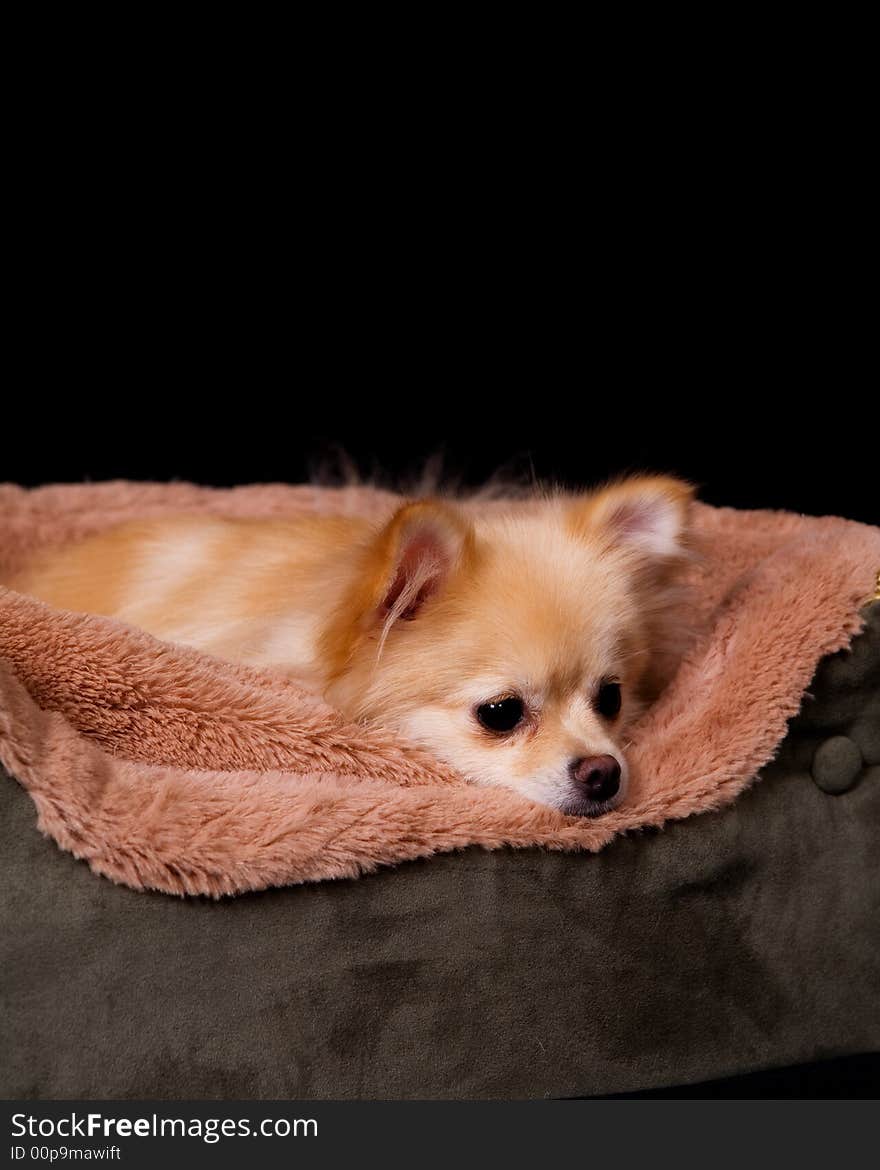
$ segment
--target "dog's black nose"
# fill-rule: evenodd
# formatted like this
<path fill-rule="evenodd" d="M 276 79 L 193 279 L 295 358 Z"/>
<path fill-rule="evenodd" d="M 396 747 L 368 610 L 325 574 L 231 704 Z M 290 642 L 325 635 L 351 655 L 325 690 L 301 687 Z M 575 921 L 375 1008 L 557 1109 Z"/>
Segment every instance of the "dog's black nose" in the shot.
<path fill-rule="evenodd" d="M 572 761 L 569 767 L 569 772 L 579 791 L 590 800 L 599 803 L 606 802 L 615 796 L 619 790 L 621 771 L 619 762 L 614 756 L 606 755 L 587 757 Z"/>

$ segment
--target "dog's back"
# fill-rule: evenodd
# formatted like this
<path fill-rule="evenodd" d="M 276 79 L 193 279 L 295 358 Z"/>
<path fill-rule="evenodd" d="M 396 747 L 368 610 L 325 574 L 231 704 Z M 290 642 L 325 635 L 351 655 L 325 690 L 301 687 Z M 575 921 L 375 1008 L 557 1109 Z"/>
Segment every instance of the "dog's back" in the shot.
<path fill-rule="evenodd" d="M 200 516 L 179 516 L 123 524 L 44 555 L 7 585 L 31 595 L 56 608 L 112 617 L 143 629 L 163 640 L 181 642 L 226 658 L 256 665 L 284 665 L 294 674 L 311 671 L 317 615 L 325 610 L 328 599 L 342 585 L 334 565 L 345 548 L 357 543 L 369 526 L 360 520 L 332 517 L 273 520 L 228 519 Z"/>

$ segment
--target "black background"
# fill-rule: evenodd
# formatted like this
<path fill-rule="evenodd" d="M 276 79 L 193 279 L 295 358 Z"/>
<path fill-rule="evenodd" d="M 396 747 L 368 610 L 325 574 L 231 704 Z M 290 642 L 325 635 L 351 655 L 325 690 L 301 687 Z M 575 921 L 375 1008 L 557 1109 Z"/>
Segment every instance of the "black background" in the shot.
<path fill-rule="evenodd" d="M 113 156 L 122 171 L 107 187 L 107 166 L 79 152 L 66 160 L 74 182 L 65 192 L 34 190 L 23 263 L 13 276 L 0 478 L 25 484 L 122 477 L 224 484 L 302 480 L 335 446 L 345 448 L 367 474 L 378 468 L 393 482 L 442 450 L 448 470 L 475 484 L 502 467 L 577 486 L 634 468 L 676 472 L 694 481 L 710 503 L 839 514 L 879 523 L 877 394 L 872 322 L 864 293 L 863 186 L 844 167 L 820 177 L 792 152 L 757 138 L 731 162 L 730 143 L 683 140 L 626 161 L 622 145 L 600 179 L 585 187 L 562 157 L 511 181 L 515 158 L 468 159 L 467 186 L 456 187 L 454 169 L 427 181 L 398 189 L 403 158 L 377 157 L 344 184 L 318 169 L 297 187 L 264 157 L 220 184 L 209 160 L 175 154 L 153 170 Z"/>
<path fill-rule="evenodd" d="M 793 357 L 783 387 L 746 386 L 745 370 L 724 370 L 723 339 L 679 337 L 680 352 L 644 357 L 624 375 L 609 366 L 607 350 L 569 339 L 563 370 L 559 353 L 546 353 L 532 338 L 531 353 L 505 354 L 476 374 L 466 369 L 461 339 L 450 339 L 442 354 L 432 356 L 430 330 L 422 339 L 387 337 L 381 343 L 374 337 L 330 371 L 319 366 L 316 341 L 284 356 L 280 338 L 255 352 L 252 320 L 240 320 L 231 340 L 217 324 L 203 319 L 180 344 L 160 335 L 145 336 L 143 322 L 116 322 L 128 336 L 67 336 L 69 361 L 16 405 L 2 460 L 0 478 L 25 484 L 120 478 L 151 480 L 181 479 L 222 486 L 248 482 L 297 482 L 317 474 L 336 475 L 344 450 L 362 473 L 393 483 L 412 479 L 430 456 L 440 454 L 445 475 L 474 485 L 500 470 L 516 479 L 536 477 L 573 486 L 592 484 L 624 470 L 672 471 L 696 483 L 704 500 L 741 507 L 778 508 L 880 522 L 876 409 L 866 391 L 820 386 L 804 355 Z"/>

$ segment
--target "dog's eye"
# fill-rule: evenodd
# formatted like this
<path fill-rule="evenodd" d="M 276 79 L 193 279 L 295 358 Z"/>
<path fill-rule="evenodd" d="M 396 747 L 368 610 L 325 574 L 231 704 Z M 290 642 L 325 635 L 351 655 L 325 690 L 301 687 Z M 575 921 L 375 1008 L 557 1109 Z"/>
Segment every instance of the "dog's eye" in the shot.
<path fill-rule="evenodd" d="M 516 697 L 507 697 L 483 704 L 476 708 L 476 717 L 483 727 L 491 731 L 499 733 L 508 733 L 515 729 L 524 717 L 524 704 L 522 700 Z"/>
<path fill-rule="evenodd" d="M 621 694 L 621 685 L 617 682 L 607 681 L 602 683 L 596 695 L 595 704 L 598 713 L 607 719 L 615 718 L 620 711 L 622 699 Z"/>

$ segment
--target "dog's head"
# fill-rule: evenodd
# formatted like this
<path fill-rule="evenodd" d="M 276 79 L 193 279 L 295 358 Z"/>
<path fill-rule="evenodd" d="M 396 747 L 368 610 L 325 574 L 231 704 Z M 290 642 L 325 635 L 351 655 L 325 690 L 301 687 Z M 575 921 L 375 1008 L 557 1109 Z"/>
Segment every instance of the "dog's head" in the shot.
<path fill-rule="evenodd" d="M 396 727 L 477 784 L 509 786 L 528 797 L 574 815 L 599 815 L 621 802 L 627 787 L 624 744 L 658 649 L 671 567 L 682 558 L 691 488 L 668 477 L 634 477 L 589 495 L 576 497 L 557 496 L 501 508 L 427 500 L 404 505 L 353 561 L 351 587 L 323 634 L 321 647 L 329 666 L 328 698 L 352 717 Z"/>

